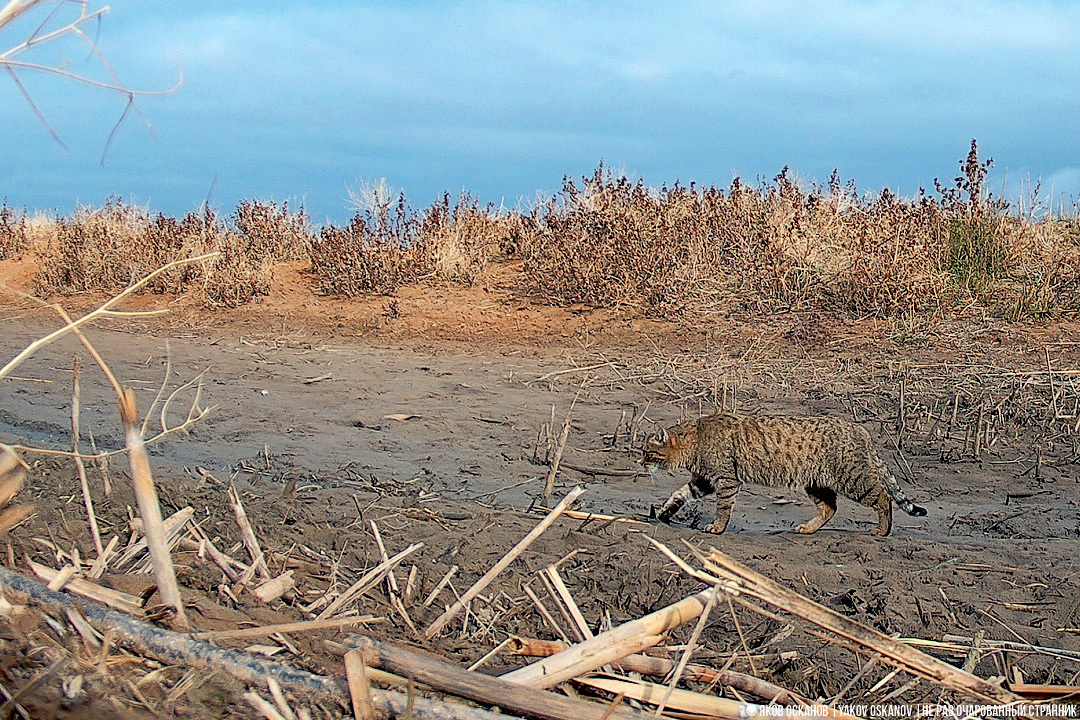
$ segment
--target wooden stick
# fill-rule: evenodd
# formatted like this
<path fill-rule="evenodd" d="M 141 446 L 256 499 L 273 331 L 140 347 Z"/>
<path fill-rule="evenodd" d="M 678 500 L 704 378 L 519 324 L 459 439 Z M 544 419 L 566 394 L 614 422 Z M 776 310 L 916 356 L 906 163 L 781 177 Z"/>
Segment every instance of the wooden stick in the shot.
<path fill-rule="evenodd" d="M 189 505 L 177 511 L 163 521 L 164 535 L 166 544 L 170 544 L 174 538 L 194 515 L 194 508 Z M 116 568 L 122 568 L 135 559 L 141 552 L 147 548 L 148 542 L 145 536 L 130 545 L 117 560 L 114 566 Z"/>
<path fill-rule="evenodd" d="M 230 485 L 228 489 L 228 497 L 237 523 L 240 529 L 242 542 L 248 551 L 258 574 L 265 580 L 270 580 L 272 576 L 265 562 L 263 553 L 245 512 L 239 495 L 234 486 Z"/>
<path fill-rule="evenodd" d="M 220 551 L 205 533 L 204 534 L 197 524 L 192 524 L 192 531 L 194 536 L 198 538 L 214 563 L 221 569 L 230 582 L 236 583 L 240 579 L 240 574 L 234 569 L 233 564 L 242 565 Z"/>
<path fill-rule="evenodd" d="M 1073 700 L 1080 697 L 1080 686 L 1074 685 L 1069 686 L 1065 685 L 1044 684 L 1011 683 L 1010 688 L 1013 692 L 1030 699 L 1046 699 L 1063 698 L 1066 696 L 1072 696 Z"/>
<path fill-rule="evenodd" d="M 297 716 L 289 705 L 285 697 L 280 685 L 272 676 L 267 679 L 267 684 L 273 698 L 278 709 L 286 720 L 297 720 Z"/>
<path fill-rule="evenodd" d="M 760 706 L 675 688 L 671 693 L 668 702 L 671 708 L 681 712 L 732 720 L 743 720 L 757 716 L 764 709 Z M 575 679 L 575 683 L 599 689 L 651 704 L 657 704 L 668 690 L 665 686 L 649 682 L 601 676 Z M 808 714 L 805 710 L 780 706 L 771 706 L 766 717 L 793 720 L 823 716 L 815 714 Z M 854 720 L 854 716 L 838 715 L 849 720 Z"/>
<path fill-rule="evenodd" d="M 174 623 L 178 628 L 186 629 L 188 624 L 164 530 L 158 498 L 143 441 L 136 424 L 137 418 L 136 404 L 134 391 L 129 388 L 125 390 L 121 405 L 121 418 L 124 427 L 134 488 L 158 587 L 163 604 L 172 608 L 175 612 Z"/>
<path fill-rule="evenodd" d="M 381 622 L 385 621 L 385 617 L 378 617 L 370 615 L 355 616 L 322 620 L 302 621 L 244 628 L 201 632 L 192 634 L 193 638 L 201 640 L 226 640 L 265 637 L 275 633 L 288 633 L 316 631 L 326 629 L 336 629 L 349 626 Z"/>
<path fill-rule="evenodd" d="M 72 579 L 76 572 L 76 568 L 72 565 L 66 565 L 48 582 L 47 589 L 54 591 L 60 591 Z"/>
<path fill-rule="evenodd" d="M 950 689 L 966 693 L 984 701 L 998 703 L 1012 703 L 1022 699 L 1017 695 L 935 658 L 810 600 L 796 592 L 783 587 L 714 548 L 705 567 L 712 573 L 727 580 L 721 589 L 730 594 L 744 593 L 798 616 L 840 637 L 881 655 L 884 661 Z"/>
<path fill-rule="evenodd" d="M 681 679 L 691 656 L 696 646 L 701 633 L 704 629 L 712 609 L 715 605 L 719 591 L 718 586 L 714 586 L 711 592 L 705 608 L 698 620 L 679 661 L 673 673 L 667 691 L 658 705 L 655 714 L 660 716 Z"/>
<path fill-rule="evenodd" d="M 659 643 L 665 633 L 677 626 L 699 616 L 706 606 L 711 590 L 710 588 L 643 617 L 626 623 L 569 648 L 559 653 L 509 673 L 503 677 L 530 687 L 547 688 L 626 657 Z M 627 647 L 634 648 L 623 652 Z"/>
<path fill-rule="evenodd" d="M 356 720 L 375 720 L 375 713 L 371 697 L 371 686 L 366 673 L 366 665 L 362 652 L 358 650 L 351 650 L 345 654 L 344 661 L 345 671 L 352 704 L 353 713 Z"/>
<path fill-rule="evenodd" d="M 364 637 L 356 637 L 350 641 L 363 655 L 369 666 L 407 677 L 441 691 L 451 693 L 477 702 L 497 706 L 510 713 L 540 720 L 600 720 L 607 709 L 604 705 L 583 700 L 565 697 L 555 693 L 523 687 L 507 680 L 469 672 L 435 657 L 400 648 Z M 609 717 L 621 720 L 644 720 L 645 715 L 625 708 L 618 708 Z"/>
<path fill-rule="evenodd" d="M 114 553 L 119 540 L 118 535 L 113 535 L 109 542 L 106 546 L 103 553 L 98 556 L 87 573 L 87 577 L 94 579 L 100 578 L 107 568 L 109 560 Z"/>
<path fill-rule="evenodd" d="M 65 583 L 65 589 L 70 592 L 96 601 L 129 614 L 137 616 L 145 615 L 140 597 L 107 588 L 85 580 L 77 579 L 71 579 Z M 36 575 L 50 584 L 59 576 L 60 572 L 54 569 L 31 561 L 28 565 Z"/>
<path fill-rule="evenodd" d="M 555 619 L 532 590 L 529 585 L 524 585 L 523 590 L 533 603 L 543 618 L 554 631 L 565 641 L 564 648 L 570 645 L 570 640 L 561 626 L 557 623 Z"/>
<path fill-rule="evenodd" d="M 386 574 L 410 555 L 423 547 L 423 543 L 415 543 L 388 560 L 384 561 L 369 571 L 333 601 L 317 616 L 316 620 L 323 620 L 329 617 L 346 604 L 376 585 L 384 578 Z"/>
<path fill-rule="evenodd" d="M 266 720 L 288 720 L 271 703 L 254 691 L 248 691 L 242 695 L 249 703 L 253 707 L 261 713 Z"/>
<path fill-rule="evenodd" d="M 555 451 L 546 480 L 543 497 L 546 501 L 552 495 L 556 478 L 571 428 L 572 422 L 572 415 L 574 407 L 578 398 L 576 396 L 570 408 L 564 421 L 560 435 L 556 445 Z M 577 395 L 580 396 L 580 390 Z"/>
<path fill-rule="evenodd" d="M 80 601 L 78 605 L 88 620 L 96 624 L 99 631 L 109 633 L 114 642 L 146 657 L 172 665 L 197 669 L 220 671 L 251 685 L 261 685 L 273 676 L 285 689 L 349 703 L 346 685 L 337 679 L 317 675 L 268 659 L 229 649 L 212 646 L 184 635 L 142 622 L 88 601 Z M 378 718 L 402 718 L 412 711 L 418 720 L 505 720 L 506 716 L 474 708 L 451 704 L 413 695 L 409 697 L 402 693 L 373 688 L 372 698 Z M 61 614 L 75 605 L 71 597 L 49 591 L 42 585 L 0 566 L 0 589 L 27 597 L 27 603 L 44 608 L 54 614 Z"/>
<path fill-rule="evenodd" d="M 73 393 L 71 410 L 72 424 L 72 450 L 74 454 L 74 460 L 79 478 L 90 529 L 98 558 L 104 554 L 104 549 L 94 509 L 84 463 L 79 455 L 80 416 L 80 384 L 81 364 L 76 357 L 73 366 Z"/>
<path fill-rule="evenodd" d="M 423 607 L 429 607 L 437 597 L 440 592 L 445 588 L 459 568 L 457 565 L 453 565 L 445 574 L 441 580 L 436 585 L 422 604 Z"/>
<path fill-rule="evenodd" d="M 575 488 L 531 531 L 471 587 L 449 608 L 427 628 L 424 634 L 427 639 L 433 639 L 457 613 L 489 584 L 536 540 L 559 516 L 567 508 L 586 490 L 581 486 Z"/>
<path fill-rule="evenodd" d="M 379 531 L 376 521 L 371 519 L 370 525 L 383 562 L 387 561 L 389 557 Z M 395 575 L 392 569 L 387 573 L 386 577 L 390 592 L 394 595 L 400 595 L 399 589 Z"/>
<path fill-rule="evenodd" d="M 587 622 L 562 579 L 555 565 L 549 565 L 545 571 L 553 588 L 566 608 L 581 636 L 582 640 L 588 640 L 594 636 Z"/>

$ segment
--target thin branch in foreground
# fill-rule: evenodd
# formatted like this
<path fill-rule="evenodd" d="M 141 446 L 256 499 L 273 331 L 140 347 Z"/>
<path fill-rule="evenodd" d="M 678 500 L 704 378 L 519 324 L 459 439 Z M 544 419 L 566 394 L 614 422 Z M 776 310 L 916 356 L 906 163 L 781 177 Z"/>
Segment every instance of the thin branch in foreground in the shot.
<path fill-rule="evenodd" d="M 173 93 L 183 84 L 182 72 L 176 85 L 165 91 L 149 91 L 133 90 L 124 84 L 99 46 L 96 38 L 92 38 L 82 30 L 82 25 L 96 20 L 100 32 L 101 17 L 109 10 L 108 5 L 89 13 L 86 0 L 73 3 L 69 0 L 52 0 L 56 5 L 24 41 L 0 53 L 0 65 L 5 68 L 38 120 L 54 140 L 64 148 L 68 149 L 51 126 L 16 73 L 16 69 L 56 75 L 69 79 L 79 84 L 97 88 L 124 96 L 127 100 L 125 108 L 109 134 L 101 158 L 103 165 L 117 132 L 131 111 L 136 112 L 155 138 L 156 134 L 152 125 L 136 104 L 136 97 Z M 14 58 L 29 50 L 59 40 L 66 36 L 73 36 L 90 48 L 88 59 L 95 58 L 110 79 L 107 83 L 70 70 L 63 65 L 21 61 Z M 43 2 L 45 0 L 10 0 L 0 11 L 0 29 L 5 27 Z M 48 32 L 42 32 L 60 10 L 70 4 L 79 5 L 79 15 L 72 21 Z"/>
<path fill-rule="evenodd" d="M 95 513 L 84 463 L 79 453 L 80 420 L 80 385 L 81 365 L 76 358 L 73 367 L 72 426 L 72 446 L 73 458 L 79 478 L 89 525 L 97 554 L 99 558 L 105 553 Z"/>
<path fill-rule="evenodd" d="M 219 255 L 218 250 L 210 253 L 171 262 L 155 270 L 110 299 L 96 309 L 39 339 L 33 342 L 0 369 L 0 378 L 5 377 L 35 352 L 41 348 L 55 341 L 66 334 L 99 317 L 106 315 L 111 308 L 143 287 L 157 277 L 173 268 L 209 259 Z"/>
<path fill-rule="evenodd" d="M 166 540 L 159 502 L 148 459 L 137 425 L 137 413 L 134 391 L 126 388 L 121 405 L 121 415 L 127 443 L 134 490 L 137 499 L 159 592 L 163 603 L 175 610 L 174 625 L 185 630 L 188 624 L 171 557 Z"/>

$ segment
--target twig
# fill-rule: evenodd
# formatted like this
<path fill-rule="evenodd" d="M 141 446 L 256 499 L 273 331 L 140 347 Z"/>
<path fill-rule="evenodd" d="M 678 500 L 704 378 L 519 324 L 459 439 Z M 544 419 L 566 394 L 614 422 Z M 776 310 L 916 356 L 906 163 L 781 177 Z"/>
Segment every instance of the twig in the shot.
<path fill-rule="evenodd" d="M 363 625 L 386 621 L 385 618 L 367 615 L 320 620 L 302 621 L 254 627 L 192 633 L 193 638 L 203 640 L 230 640 L 252 638 L 268 636 L 274 633 L 310 632 L 327 629 L 335 629 L 357 625 Z"/>
<path fill-rule="evenodd" d="M 532 590 L 529 585 L 524 585 L 523 590 L 533 603 L 543 618 L 554 631 L 563 639 L 568 647 L 570 644 L 570 640 L 561 626 L 557 623 L 555 619 Z"/>
<path fill-rule="evenodd" d="M 171 374 L 171 353 L 168 339 L 166 337 L 166 350 L 165 369 L 162 382 L 147 412 L 140 430 L 141 434 L 145 437 L 149 425 L 150 419 L 168 384 Z"/>
<path fill-rule="evenodd" d="M 447 585 L 460 567 L 454 564 L 444 575 L 440 581 L 436 585 L 422 604 L 423 607 L 427 608 L 432 604 L 439 594 Z"/>
<path fill-rule="evenodd" d="M 559 376 L 566 374 L 596 370 L 605 367 L 616 367 L 614 362 L 609 361 L 587 366 L 571 368 L 550 372 L 537 378 L 530 382 L 541 382 Z"/>
<path fill-rule="evenodd" d="M 110 299 L 96 309 L 45 336 L 34 341 L 4 366 L 0 371 L 0 378 L 5 377 L 27 358 L 39 349 L 92 320 L 107 314 L 110 309 L 124 299 L 140 289 L 160 275 L 176 267 L 209 259 L 220 254 L 216 251 L 198 256 L 174 261 L 155 270 Z"/>
<path fill-rule="evenodd" d="M 449 608 L 427 628 L 424 634 L 427 639 L 434 638 L 457 613 L 489 584 L 539 537 L 559 516 L 567 508 L 586 490 L 582 487 L 576 487 L 531 531 L 471 587 Z"/>
<path fill-rule="evenodd" d="M 415 543 L 388 560 L 384 561 L 368 572 L 342 593 L 317 616 L 316 620 L 323 620 L 331 616 L 347 603 L 354 599 L 379 583 L 387 573 L 399 564 L 407 557 L 423 547 L 423 543 Z"/>
<path fill-rule="evenodd" d="M 75 455 L 74 460 L 79 478 L 89 524 L 96 551 L 99 558 L 105 553 L 102 543 L 85 468 L 82 458 L 78 456 L 79 451 L 80 378 L 81 366 L 77 358 L 73 365 L 73 392 L 71 413 L 72 417 L 72 450 Z"/>
<path fill-rule="evenodd" d="M 263 557 L 263 552 L 251 526 L 238 493 L 234 485 L 230 485 L 227 492 L 230 504 L 232 508 L 236 522 L 240 529 L 242 541 L 253 561 L 256 571 L 263 579 L 268 580 L 272 577 Z"/>
<path fill-rule="evenodd" d="M 594 636 L 588 624 L 561 577 L 555 565 L 550 565 L 544 571 L 547 575 L 552 587 L 566 608 L 583 641 Z"/>
<path fill-rule="evenodd" d="M 719 586 L 713 586 L 705 607 L 688 641 L 677 666 L 674 671 L 667 691 L 658 705 L 655 712 L 656 717 L 661 716 L 672 693 L 681 680 L 686 667 L 707 622 L 712 609 L 715 605 L 719 591 Z"/>
<path fill-rule="evenodd" d="M 546 480 L 543 496 L 545 500 L 551 497 L 554 489 L 554 484 L 565 449 L 572 423 L 572 413 L 581 391 L 580 389 L 572 402 L 562 426 L 562 429 L 556 445 L 554 454 Z"/>

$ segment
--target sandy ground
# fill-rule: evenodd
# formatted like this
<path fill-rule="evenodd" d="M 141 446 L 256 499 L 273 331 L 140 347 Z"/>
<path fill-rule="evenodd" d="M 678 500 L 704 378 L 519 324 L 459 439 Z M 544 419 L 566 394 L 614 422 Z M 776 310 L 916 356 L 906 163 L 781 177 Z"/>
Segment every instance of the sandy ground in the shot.
<path fill-rule="evenodd" d="M 859 417 L 910 494 L 930 511 L 925 519 L 897 514 L 892 537 L 872 538 L 873 512 L 848 502 L 819 534 L 804 538 L 791 530 L 813 512 L 800 494 L 750 487 L 742 490 L 726 535 L 714 538 L 695 529 L 712 521 L 711 503 L 698 503 L 672 527 L 562 521 L 493 587 L 488 615 L 431 643 L 419 641 L 395 615 L 371 632 L 472 661 L 512 632 L 552 635 L 520 590 L 533 571 L 579 549 L 564 573 L 589 622 L 623 622 L 697 590 L 640 537 L 646 532 L 677 548 L 680 540 L 721 549 L 789 587 L 889 633 L 933 639 L 947 633 L 1019 641 L 1080 651 L 1079 577 L 1080 485 L 1075 448 L 1059 447 L 1035 473 L 1024 431 L 1004 440 L 981 460 L 957 459 L 911 442 L 900 457 L 890 439 L 898 385 L 881 382 L 898 362 L 920 363 L 975 354 L 1001 365 L 1036 362 L 1050 342 L 1059 367 L 1078 367 L 1071 327 L 994 329 L 963 338 L 904 343 L 878 330 L 795 316 L 760 325 L 726 321 L 688 327 L 585 311 L 526 306 L 494 285 L 470 290 L 409 291 L 398 298 L 341 303 L 324 298 L 272 296 L 261 305 L 226 315 L 180 309 L 171 319 L 107 324 L 87 333 L 146 410 L 162 381 L 166 354 L 172 365 L 171 389 L 203 372 L 200 405 L 216 408 L 186 436 L 172 436 L 151 446 L 165 511 L 188 505 L 228 545 L 236 539 L 219 482 L 235 481 L 268 548 L 311 564 L 300 572 L 299 597 L 323 592 L 330 558 L 351 574 L 371 565 L 376 552 L 365 521 L 378 518 L 391 553 L 417 540 L 427 544 L 416 558 L 423 597 L 453 563 L 460 566 L 459 591 L 476 579 L 535 523 L 542 489 L 553 405 L 556 435 L 573 402 L 573 423 L 555 496 L 580 483 L 588 488 L 578 508 L 644 519 L 684 478 L 641 475 L 634 461 L 641 434 L 735 397 L 742 412 L 826 413 Z M 61 448 L 70 443 L 70 367 L 81 346 L 68 337 L 40 352 L 0 386 L 0 442 Z M 785 640 L 781 625 L 743 616 L 768 675 L 813 697 L 835 694 L 864 660 L 799 632 Z M 49 558 L 34 537 L 91 548 L 73 472 L 63 461 L 39 457 L 25 495 L 38 498 L 39 514 L 12 534 L 17 551 Z M 185 586 L 203 594 L 207 627 L 235 626 L 235 616 L 303 618 L 295 605 L 274 609 L 231 605 L 215 592 L 220 573 L 181 558 Z M 103 449 L 119 443 L 115 406 L 100 375 L 84 357 L 83 423 Z M 992 677 L 1018 663 L 1031 681 L 1075 682 L 1079 663 L 1016 652 L 983 654 L 975 672 Z M 0 313 L 0 357 L 7 358 L 54 326 L 47 314 L 12 303 Z M 114 491 L 98 507 L 107 531 L 123 531 L 131 502 L 120 461 L 111 462 Z M 704 655 L 721 663 L 742 646 L 726 608 L 706 631 Z M 303 640 L 313 669 L 335 671 L 333 655 L 315 640 Z M 193 397 L 189 389 L 172 400 L 168 423 L 180 423 Z M 921 682 L 899 697 L 906 702 L 938 697 L 933 687 Z M 439 604 L 412 607 L 417 624 L 434 619 Z M 194 694 L 186 711 L 194 718 L 214 705 Z M 910 680 L 901 674 L 873 692 L 878 699 Z M 865 691 L 887 673 L 881 668 L 855 686 Z M 777 651 L 795 648 L 799 656 L 781 661 Z"/>

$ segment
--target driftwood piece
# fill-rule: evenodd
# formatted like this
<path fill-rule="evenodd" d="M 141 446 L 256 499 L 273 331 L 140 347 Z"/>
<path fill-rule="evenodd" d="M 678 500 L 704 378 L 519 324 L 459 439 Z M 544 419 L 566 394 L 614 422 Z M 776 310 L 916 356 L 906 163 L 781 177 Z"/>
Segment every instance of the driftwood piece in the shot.
<path fill-rule="evenodd" d="M 845 640 L 854 643 L 880 655 L 884 661 L 949 689 L 965 693 L 984 701 L 998 703 L 1012 703 L 1022 700 L 1018 695 L 933 657 L 823 606 L 775 582 L 715 549 L 709 555 L 706 570 L 722 579 L 721 588 L 732 595 L 747 594 L 804 619 Z"/>
<path fill-rule="evenodd" d="M 426 629 L 424 636 L 428 639 L 434 638 L 445 626 L 454 617 L 478 594 L 533 543 L 586 489 L 579 486 L 570 491 L 551 512 L 470 588 L 449 608 Z"/>
<path fill-rule="evenodd" d="M 86 619 L 98 625 L 98 630 L 110 632 L 113 641 L 145 657 L 183 667 L 224 672 L 246 683 L 263 686 L 269 678 L 273 678 L 288 690 L 330 698 L 343 703 L 349 703 L 348 688 L 342 680 L 313 674 L 288 665 L 238 651 L 216 647 L 181 634 L 154 626 L 88 601 L 76 602 L 69 596 L 51 591 L 39 584 L 0 566 L 0 589 L 27 597 L 27 603 L 60 614 L 73 607 L 79 607 Z M 381 689 L 372 689 L 372 700 L 378 718 L 406 717 L 410 707 L 415 720 L 505 720 L 508 716 L 487 711 Z"/>
<path fill-rule="evenodd" d="M 505 679 L 535 688 L 548 688 L 626 657 L 658 644 L 666 632 L 679 625 L 697 617 L 703 612 L 711 592 L 710 588 L 643 617 L 628 622 L 549 657 L 504 675 Z"/>
<path fill-rule="evenodd" d="M 364 637 L 351 638 L 348 644 L 361 651 L 368 665 L 409 678 L 443 692 L 447 692 L 485 704 L 494 705 L 519 715 L 540 720 L 600 720 L 605 717 L 614 720 L 644 720 L 648 715 L 620 707 L 609 715 L 607 706 L 598 703 L 567 697 L 550 692 L 528 688 L 503 679 L 470 672 L 437 658 L 400 648 Z"/>
<path fill-rule="evenodd" d="M 293 570 L 289 570 L 274 579 L 267 581 L 254 589 L 253 593 L 255 597 L 265 604 L 274 601 L 293 589 L 296 584 Z"/>

